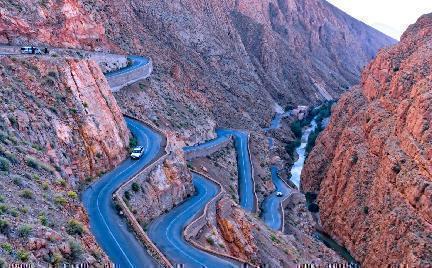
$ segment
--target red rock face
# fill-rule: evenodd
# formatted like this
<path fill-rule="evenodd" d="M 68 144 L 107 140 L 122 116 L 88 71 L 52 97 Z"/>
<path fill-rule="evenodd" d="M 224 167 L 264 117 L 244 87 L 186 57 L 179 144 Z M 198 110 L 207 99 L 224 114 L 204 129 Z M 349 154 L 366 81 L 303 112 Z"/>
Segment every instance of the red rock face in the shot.
<path fill-rule="evenodd" d="M 117 105 L 105 78 L 97 64 L 91 61 L 68 59 L 54 59 L 46 57 L 9 58 L 5 57 L 0 60 L 0 65 L 4 75 L 0 79 L 4 89 L 2 97 L 7 100 L 1 103 L 1 110 L 0 117 L 5 118 L 16 118 L 16 127 L 22 138 L 31 143 L 40 144 L 46 152 L 46 158 L 52 160 L 64 176 L 83 180 L 90 177 L 97 177 L 102 173 L 110 170 L 117 165 L 126 157 L 129 139 L 129 132 L 127 128 L 120 109 Z"/>
<path fill-rule="evenodd" d="M 105 30 L 103 24 L 95 23 L 83 4 L 78 0 L 54 1 L 41 1 L 37 2 L 21 0 L 15 1 L 7 1 L 0 3 L 2 9 L 2 13 L 0 17 L 0 43 L 23 44 L 29 45 L 40 44 L 44 44 L 58 47 L 75 48 L 81 48 L 93 50 L 97 50 L 111 47 L 105 36 Z"/>
<path fill-rule="evenodd" d="M 334 109 L 330 125 L 320 137 L 306 164 L 302 177 L 302 190 L 307 191 L 319 191 L 319 203 L 321 210 L 321 217 L 324 229 L 348 248 L 355 258 L 368 267 L 375 267 L 400 264 L 416 267 L 427 267 L 432 265 L 432 132 L 430 126 L 432 119 L 432 46 L 432 13 L 422 17 L 405 32 L 400 43 L 389 49 L 382 50 L 374 61 L 364 71 L 361 85 L 343 96 Z"/>

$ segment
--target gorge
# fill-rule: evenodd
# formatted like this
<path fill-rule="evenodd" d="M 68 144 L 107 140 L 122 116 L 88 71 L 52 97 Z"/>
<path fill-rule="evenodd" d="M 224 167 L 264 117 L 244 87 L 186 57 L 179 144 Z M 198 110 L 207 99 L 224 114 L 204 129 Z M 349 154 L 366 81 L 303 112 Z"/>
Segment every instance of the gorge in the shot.
<path fill-rule="evenodd" d="M 92 1 L 88 0 L 40 1 L 0 1 L 0 179 L 0 265 L 24 263 L 38 267 L 83 263 L 97 268 L 111 262 L 123 267 L 220 266 L 294 267 L 305 264 L 323 266 L 334 263 L 356 262 L 365 267 L 400 265 L 431 266 L 431 192 L 430 73 L 431 15 L 424 15 L 404 33 L 399 43 L 322 0 L 209 0 L 162 1 L 148 0 Z M 336 100 L 329 123 L 314 108 Z M 32 45 L 47 51 L 39 55 L 22 55 L 19 47 Z M 144 146 L 144 155 L 138 160 L 128 159 L 128 153 L 136 145 Z M 346 248 L 354 259 L 348 258 L 326 242 Z M 311 210 L 309 197 L 317 195 Z M 317 237 L 317 230 L 329 237 Z"/>

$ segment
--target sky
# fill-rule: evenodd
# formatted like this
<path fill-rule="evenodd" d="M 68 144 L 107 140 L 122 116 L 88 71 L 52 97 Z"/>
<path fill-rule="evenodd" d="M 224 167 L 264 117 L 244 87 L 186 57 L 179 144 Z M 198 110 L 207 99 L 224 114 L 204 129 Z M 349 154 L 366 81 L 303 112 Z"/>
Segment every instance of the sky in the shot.
<path fill-rule="evenodd" d="M 421 15 L 432 12 L 432 0 L 326 0 L 354 17 L 394 38 L 399 40 L 402 33 L 406 30 L 409 25 L 414 23 Z"/>

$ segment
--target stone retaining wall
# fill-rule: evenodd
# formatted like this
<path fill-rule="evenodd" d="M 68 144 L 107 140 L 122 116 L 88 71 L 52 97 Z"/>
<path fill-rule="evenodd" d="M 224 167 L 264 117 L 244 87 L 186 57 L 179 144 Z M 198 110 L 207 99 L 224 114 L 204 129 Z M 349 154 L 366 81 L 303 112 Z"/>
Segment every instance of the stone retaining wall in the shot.
<path fill-rule="evenodd" d="M 221 184 L 217 181 L 206 175 L 200 172 L 195 170 L 190 170 L 193 172 L 217 184 L 220 190 L 218 194 L 209 201 L 205 206 L 202 214 L 194 220 L 188 225 L 186 227 L 183 231 L 183 235 L 187 241 L 195 247 L 211 254 L 217 256 L 236 262 L 244 267 L 257 267 L 249 263 L 245 260 L 223 253 L 218 252 L 207 248 L 198 243 L 193 239 L 204 226 L 207 222 L 208 211 L 210 206 L 216 206 L 216 202 L 220 200 L 225 191 Z"/>
<path fill-rule="evenodd" d="M 233 138 L 231 135 L 228 139 L 210 148 L 202 149 L 198 149 L 191 151 L 185 152 L 185 156 L 186 160 L 190 160 L 201 157 L 204 157 L 214 153 L 222 149 L 228 145 L 232 140 L 233 142 Z"/>
<path fill-rule="evenodd" d="M 130 85 L 138 81 L 146 78 L 149 77 L 153 69 L 152 61 L 153 60 L 149 59 L 149 62 L 146 64 L 130 71 L 120 74 L 113 76 L 108 76 L 107 79 L 108 83 L 110 86 L 113 92 L 119 91 L 122 88 L 128 85 Z"/>
<path fill-rule="evenodd" d="M 167 267 L 174 267 L 171 263 L 165 256 L 157 247 L 148 236 L 136 219 L 124 201 L 122 197 L 126 189 L 140 176 L 144 174 L 148 174 L 153 168 L 162 163 L 169 155 L 166 150 L 167 146 L 166 137 L 163 143 L 164 153 L 160 157 L 156 159 L 129 180 L 124 183 L 114 192 L 113 196 L 117 203 L 121 208 L 121 210 L 124 214 L 137 236 L 143 243 L 146 247 L 151 256 L 155 258 L 162 266 Z M 152 124 L 144 123 L 148 125 L 157 132 L 163 137 L 165 137 L 162 131 Z M 140 121 L 140 120 L 133 118 L 136 120 Z"/>

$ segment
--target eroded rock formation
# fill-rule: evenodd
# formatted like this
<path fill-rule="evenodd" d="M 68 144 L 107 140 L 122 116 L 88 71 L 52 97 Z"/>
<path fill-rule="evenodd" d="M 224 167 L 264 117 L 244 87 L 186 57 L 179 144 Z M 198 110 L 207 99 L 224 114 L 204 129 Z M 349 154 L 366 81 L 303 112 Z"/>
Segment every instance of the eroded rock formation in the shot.
<path fill-rule="evenodd" d="M 0 260 L 9 262 L 31 262 L 39 266 L 69 262 L 77 263 L 84 262 L 95 264 L 108 261 L 88 229 L 88 218 L 79 200 L 77 192 L 81 183 L 111 169 L 117 165 L 126 157 L 129 138 L 129 132 L 123 119 L 122 114 L 113 97 L 104 76 L 95 62 L 71 59 L 57 59 L 49 57 L 1 57 L 0 62 L 0 112 L 0 191 L 1 221 L 0 242 L 3 248 Z"/>
<path fill-rule="evenodd" d="M 320 137 L 306 164 L 302 177 L 302 191 L 319 191 L 319 202 L 321 217 L 324 229 L 349 249 L 353 256 L 365 266 L 373 267 L 404 264 L 410 266 L 426 267 L 432 265 L 432 145 L 432 131 L 430 127 L 432 116 L 431 104 L 432 96 L 432 46 L 432 13 L 422 17 L 404 33 L 399 44 L 391 48 L 382 50 L 377 57 L 364 71 L 361 84 L 343 96 L 334 109 L 330 125 Z"/>

